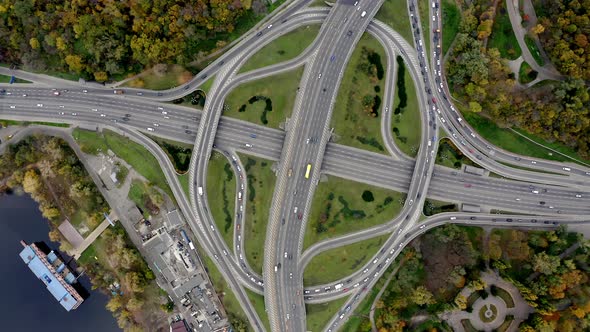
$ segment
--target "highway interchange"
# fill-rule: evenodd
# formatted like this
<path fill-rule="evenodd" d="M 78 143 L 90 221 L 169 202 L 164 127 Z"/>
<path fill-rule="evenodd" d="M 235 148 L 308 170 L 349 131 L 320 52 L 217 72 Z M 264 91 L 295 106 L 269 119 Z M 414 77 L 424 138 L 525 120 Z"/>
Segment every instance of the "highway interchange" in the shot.
<path fill-rule="evenodd" d="M 407 9 L 413 26 L 415 48 L 385 24 L 372 19 L 382 2 L 340 1 L 330 10 L 322 8 L 304 8 L 309 1 L 295 1 L 259 31 L 251 31 L 247 37 L 185 85 L 161 92 L 125 89 L 125 95 L 114 95 L 112 89 L 96 86 L 84 89 L 75 83 L 58 81 L 48 87 L 24 85 L 7 86 L 0 108 L 2 118 L 100 124 L 124 133 L 150 150 L 157 158 L 194 234 L 228 281 L 256 330 L 264 330 L 260 319 L 248 301 L 242 285 L 264 295 L 272 331 L 305 331 L 305 303 L 318 303 L 349 295 L 347 302 L 325 328 L 330 332 L 342 323 L 360 301 L 405 244 L 430 228 L 447 222 L 511 226 L 555 227 L 559 223 L 586 222 L 590 211 L 590 169 L 574 164 L 566 164 L 519 156 L 494 147 L 480 137 L 463 122 L 446 95 L 447 88 L 439 63 L 440 39 L 424 40 L 415 2 L 409 1 Z M 366 30 L 376 37 L 386 49 L 389 67 L 393 65 L 395 55 L 402 55 L 419 93 L 422 127 L 421 147 L 415 160 L 393 148 L 388 149 L 393 155 L 382 155 L 340 145 L 330 142 L 330 117 L 342 73 L 357 41 Z M 240 176 L 245 177 L 244 169 L 235 156 L 235 151 L 278 161 L 278 177 L 268 225 L 262 276 L 252 270 L 244 259 L 243 231 L 245 200 L 236 199 L 234 248 L 228 248 L 216 229 L 205 196 L 197 193 L 198 186 L 206 189 L 206 173 L 209 156 L 214 148 L 223 152 Z M 314 190 L 320 174 L 329 174 L 408 193 L 402 212 L 387 223 L 364 231 L 317 243 L 302 253 L 303 236 Z M 230 91 L 245 82 L 291 70 L 302 65 L 306 66 L 299 92 L 286 132 L 267 128 L 221 116 L 224 98 Z M 390 237 L 378 254 L 351 276 L 329 284 L 304 287 L 302 277 L 305 265 L 317 254 L 336 247 L 388 233 Z M 282 34 L 302 26 L 321 23 L 322 27 L 316 39 L 300 56 L 287 62 L 242 74 L 237 74 L 240 67 L 252 54 Z M 176 178 L 173 167 L 156 144 L 138 132 L 195 143 L 190 172 L 191 184 L 190 197 L 185 197 Z M 446 135 L 468 156 L 479 165 L 511 180 L 470 175 L 433 164 L 440 135 Z M 470 203 L 500 210 L 532 214 L 536 216 L 453 213 L 436 215 L 418 223 L 426 196 L 445 201 Z M 214 74 L 215 80 L 202 113 L 180 106 L 160 103 L 188 94 Z M 440 29 L 440 12 L 429 5 L 430 31 Z M 394 76 L 387 75 L 388 93 L 382 109 L 392 109 Z M 422 43 L 431 42 L 432 56 L 426 57 Z M 304 176 L 307 163 L 312 165 L 310 179 Z M 36 76 L 23 73 L 22 78 L 36 81 Z M 345 284 L 346 291 L 335 290 L 335 284 Z M 246 195 L 241 180 L 236 191 Z M 54 96 L 51 88 L 59 89 L 62 95 Z M 390 136 L 383 139 L 395 146 Z"/>

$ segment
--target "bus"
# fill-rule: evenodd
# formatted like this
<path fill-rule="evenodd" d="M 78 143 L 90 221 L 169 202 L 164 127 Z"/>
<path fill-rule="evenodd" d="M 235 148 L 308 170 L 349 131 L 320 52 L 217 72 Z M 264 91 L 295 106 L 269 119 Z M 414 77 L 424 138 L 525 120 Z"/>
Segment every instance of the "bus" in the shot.
<path fill-rule="evenodd" d="M 311 169 L 312 165 L 310 164 L 308 164 L 306 169 L 305 178 L 308 179 L 309 179 Z"/>

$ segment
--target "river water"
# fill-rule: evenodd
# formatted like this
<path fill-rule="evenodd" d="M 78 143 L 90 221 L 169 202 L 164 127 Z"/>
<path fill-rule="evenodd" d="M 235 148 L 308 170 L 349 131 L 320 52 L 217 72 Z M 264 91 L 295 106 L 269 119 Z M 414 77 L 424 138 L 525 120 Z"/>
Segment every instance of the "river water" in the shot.
<path fill-rule="evenodd" d="M 91 294 L 76 310 L 68 312 L 53 298 L 42 282 L 38 280 L 20 258 L 18 254 L 22 249 L 20 239 L 28 243 L 43 241 L 52 249 L 57 249 L 60 244 L 49 241 L 48 234 L 49 228 L 47 222 L 42 216 L 38 208 L 38 204 L 27 195 L 12 194 L 0 196 L 0 319 L 2 331 L 25 332 L 71 332 L 77 331 L 98 332 L 107 332 L 122 331 L 118 327 L 115 320 L 105 306 L 108 300 L 107 296 L 97 291 L 92 291 L 87 276 L 78 279 Z"/>

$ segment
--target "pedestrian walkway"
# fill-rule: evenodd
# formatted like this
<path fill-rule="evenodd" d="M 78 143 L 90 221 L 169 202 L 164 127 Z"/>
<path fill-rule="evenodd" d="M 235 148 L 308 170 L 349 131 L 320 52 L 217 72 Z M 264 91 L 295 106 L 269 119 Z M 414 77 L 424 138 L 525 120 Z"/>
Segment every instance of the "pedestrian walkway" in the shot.
<path fill-rule="evenodd" d="M 492 331 L 498 328 L 505 320 L 507 316 L 513 316 L 512 321 L 509 327 L 508 331 L 516 331 L 521 322 L 525 320 L 534 310 L 522 297 L 518 290 L 515 286 L 501 278 L 498 274 L 493 271 L 486 271 L 481 273 L 481 278 L 486 284 L 485 290 L 491 295 L 490 287 L 493 285 L 508 292 L 514 303 L 514 307 L 508 307 L 507 303 L 499 296 L 488 295 L 485 299 L 480 297 L 473 303 L 471 312 L 463 311 L 458 311 L 446 312 L 441 315 L 442 319 L 446 320 L 453 329 L 453 331 L 460 332 L 465 330 L 461 322 L 467 319 L 476 330 L 481 331 Z M 466 287 L 461 290 L 460 294 L 467 298 L 475 291 Z M 484 316 L 488 320 L 484 322 L 480 317 L 480 311 L 484 310 Z"/>
<path fill-rule="evenodd" d="M 77 260 L 83 252 L 87 249 L 110 224 L 110 223 L 105 217 L 105 220 L 90 234 L 84 240 L 78 247 L 74 248 L 71 254 Z M 115 217 L 113 215 L 109 215 L 109 218 L 113 221 Z"/>

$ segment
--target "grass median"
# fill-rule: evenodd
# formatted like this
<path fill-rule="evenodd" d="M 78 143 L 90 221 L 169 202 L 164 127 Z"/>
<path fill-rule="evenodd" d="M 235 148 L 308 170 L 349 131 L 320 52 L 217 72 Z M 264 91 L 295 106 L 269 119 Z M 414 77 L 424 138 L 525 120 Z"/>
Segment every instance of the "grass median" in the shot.
<path fill-rule="evenodd" d="M 146 178 L 149 182 L 163 190 L 173 199 L 173 195 L 162 170 L 157 160 L 147 149 L 124 136 L 115 133 L 109 130 L 104 130 L 101 132 L 90 131 L 78 129 L 74 129 L 73 136 L 79 145 L 83 152 L 95 155 L 102 153 L 106 154 L 109 149 L 119 157 L 124 160 L 136 170 L 140 174 Z"/>
<path fill-rule="evenodd" d="M 267 77 L 240 85 L 230 92 L 226 98 L 223 115 L 239 119 L 273 128 L 279 128 L 280 123 L 285 121 L 293 109 L 296 96 L 303 71 L 302 67 L 291 71 Z"/>
<path fill-rule="evenodd" d="M 521 84 L 527 84 L 531 82 L 537 78 L 538 72 L 532 69 L 528 63 L 523 61 L 520 66 L 518 79 Z"/>
<path fill-rule="evenodd" d="M 244 224 L 245 230 L 243 242 L 245 250 L 246 258 L 253 270 L 261 274 L 262 272 L 265 239 L 270 207 L 274 190 L 276 178 L 274 173 L 271 169 L 272 162 L 267 160 L 244 155 L 240 155 L 247 177 L 247 186 L 244 201 L 246 205 L 245 208 Z"/>
<path fill-rule="evenodd" d="M 279 63 L 294 58 L 301 53 L 311 44 L 318 34 L 320 26 L 316 24 L 301 27 L 277 38 L 258 51 L 240 68 L 240 72 L 245 72 Z"/>
<path fill-rule="evenodd" d="M 207 173 L 207 195 L 209 207 L 217 228 L 229 248 L 233 248 L 233 242 L 235 210 L 236 184 L 236 177 L 233 169 L 227 159 L 221 153 L 214 151 L 209 161 Z"/>
<path fill-rule="evenodd" d="M 395 90 L 394 109 L 391 111 L 393 136 L 396 144 L 402 152 L 411 157 L 415 157 L 419 149 L 421 137 L 421 124 L 420 111 L 415 86 L 411 76 L 408 71 L 402 58 L 398 55 L 396 59 L 398 64 L 397 77 L 397 82 Z"/>
<path fill-rule="evenodd" d="M 266 311 L 265 306 L 264 300 L 264 296 L 256 293 L 248 289 L 245 289 L 247 295 L 254 308 L 261 320 L 266 330 L 267 331 L 271 331 L 270 325 Z"/>
<path fill-rule="evenodd" d="M 377 225 L 382 224 L 394 218 L 401 210 L 406 195 L 404 194 L 336 177 L 330 176 L 328 182 L 320 182 L 316 189 L 310 214 L 304 237 L 304 249 L 322 240 L 362 230 Z"/>
<path fill-rule="evenodd" d="M 305 286 L 312 286 L 329 283 L 338 280 L 347 276 L 358 270 L 373 257 L 390 235 L 386 234 L 381 236 L 325 251 L 319 254 L 312 259 L 305 269 L 303 277 Z"/>
<path fill-rule="evenodd" d="M 385 70 L 388 64 L 385 52 L 383 48 L 376 39 L 365 33 L 360 40 L 355 49 L 345 70 L 339 91 L 337 95 L 331 122 L 331 126 L 335 129 L 338 143 L 359 148 L 381 153 L 386 152 L 380 132 L 380 118 L 382 106 L 383 89 L 385 85 Z"/>
<path fill-rule="evenodd" d="M 329 321 L 340 309 L 347 301 L 348 297 L 343 298 L 339 299 L 325 303 L 317 304 L 306 304 L 307 328 L 308 331 L 323 331 Z"/>
<path fill-rule="evenodd" d="M 404 0 L 385 0 L 383 3 L 375 17 L 379 20 L 384 22 L 396 31 L 409 43 L 411 43 L 413 38 L 411 28 L 410 19 L 408 15 L 408 11 L 407 2 Z"/>

